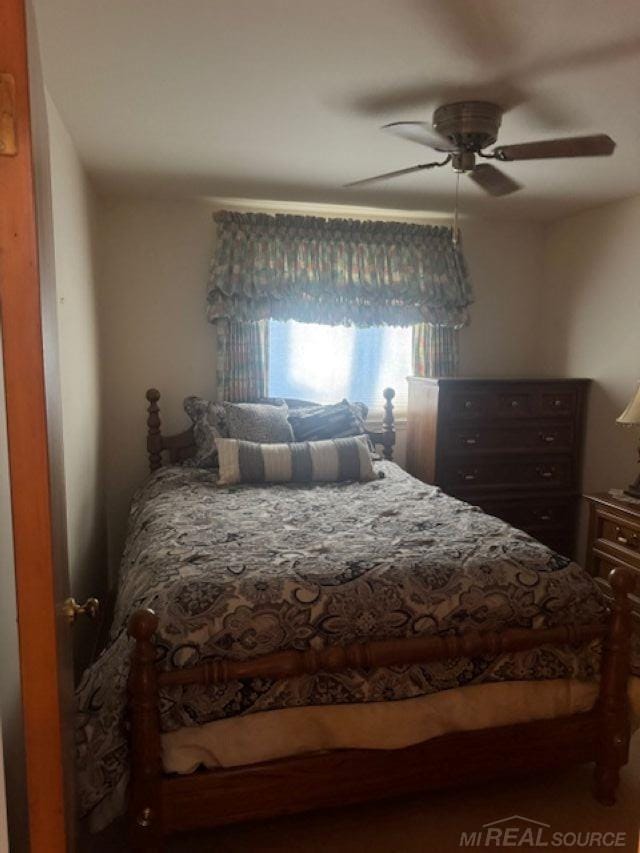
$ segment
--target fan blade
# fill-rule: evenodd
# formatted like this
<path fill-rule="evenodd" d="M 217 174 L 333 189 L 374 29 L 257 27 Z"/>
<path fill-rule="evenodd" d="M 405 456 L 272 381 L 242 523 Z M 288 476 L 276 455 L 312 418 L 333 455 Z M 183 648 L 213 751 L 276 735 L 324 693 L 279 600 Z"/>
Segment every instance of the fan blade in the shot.
<path fill-rule="evenodd" d="M 442 151 L 453 151 L 457 149 L 446 137 L 442 136 L 427 122 L 395 122 L 382 126 L 382 128 L 404 139 Z"/>
<path fill-rule="evenodd" d="M 505 161 L 525 160 L 547 158 L 579 157 L 588 156 L 606 156 L 612 154 L 616 146 L 615 142 L 606 134 L 534 142 L 514 145 L 498 146 L 493 152 L 497 159 Z"/>
<path fill-rule="evenodd" d="M 449 157 L 443 161 L 439 161 L 418 165 L 368 178 L 355 181 L 343 185 L 344 188 L 367 184 L 392 178 L 444 165 L 449 162 Z"/>
<path fill-rule="evenodd" d="M 497 197 L 506 195 L 517 191 L 523 188 L 517 182 L 500 170 L 490 164 L 481 163 L 475 166 L 475 168 L 469 173 L 469 177 L 479 186 L 484 190 L 493 196 Z"/>

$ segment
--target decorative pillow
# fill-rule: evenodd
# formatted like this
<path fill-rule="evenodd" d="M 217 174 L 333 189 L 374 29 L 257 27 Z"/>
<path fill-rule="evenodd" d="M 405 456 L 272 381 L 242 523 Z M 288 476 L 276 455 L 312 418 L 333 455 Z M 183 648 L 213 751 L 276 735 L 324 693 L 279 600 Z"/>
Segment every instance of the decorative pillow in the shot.
<path fill-rule="evenodd" d="M 335 482 L 350 480 L 367 481 L 377 479 L 372 463 L 365 437 L 350 437 L 316 442 L 263 444 L 228 438 L 218 440 L 219 464 L 218 485 L 231 485 L 236 483 Z"/>
<path fill-rule="evenodd" d="M 293 409 L 316 407 L 320 405 L 317 402 L 293 398 L 265 397 L 252 401 L 257 403 L 280 406 L 281 405 L 286 404 L 290 410 Z"/>
<path fill-rule="evenodd" d="M 275 397 L 264 397 L 250 401 L 253 403 L 262 405 L 279 406 L 287 405 L 288 401 L 283 398 Z"/>
<path fill-rule="evenodd" d="M 218 463 L 217 439 L 228 436 L 224 406 L 214 403 L 195 396 L 186 397 L 183 403 L 184 410 L 192 421 L 196 451 L 195 455 L 183 464 L 193 467 L 216 468 Z"/>
<path fill-rule="evenodd" d="M 296 441 L 313 441 L 359 435 L 366 433 L 365 420 L 368 413 L 367 407 L 363 404 L 357 403 L 351 404 L 345 399 L 338 403 L 302 408 L 289 412 L 289 419 Z"/>
<path fill-rule="evenodd" d="M 294 434 L 287 418 L 289 408 L 284 404 L 279 406 L 253 403 L 232 403 L 224 402 L 224 407 L 229 437 L 245 441 L 267 443 L 290 442 L 294 440 Z"/>

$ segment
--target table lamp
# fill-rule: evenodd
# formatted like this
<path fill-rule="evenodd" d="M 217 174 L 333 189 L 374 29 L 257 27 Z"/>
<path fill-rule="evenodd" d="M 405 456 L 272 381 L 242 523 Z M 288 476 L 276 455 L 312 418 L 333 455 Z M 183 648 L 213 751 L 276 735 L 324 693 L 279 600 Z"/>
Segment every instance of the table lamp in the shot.
<path fill-rule="evenodd" d="M 640 425 L 640 384 L 636 393 L 620 416 L 617 418 L 617 422 L 628 426 L 635 425 Z M 640 473 L 634 483 L 625 489 L 625 493 L 633 497 L 640 499 Z M 639 447 L 639 462 L 640 460 L 640 445 Z"/>

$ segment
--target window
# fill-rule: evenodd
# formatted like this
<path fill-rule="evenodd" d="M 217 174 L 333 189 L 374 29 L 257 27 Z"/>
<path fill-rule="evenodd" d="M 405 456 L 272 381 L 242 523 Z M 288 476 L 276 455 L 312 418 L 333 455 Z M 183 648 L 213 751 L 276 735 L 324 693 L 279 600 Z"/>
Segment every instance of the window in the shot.
<path fill-rule="evenodd" d="M 385 387 L 393 387 L 397 393 L 394 403 L 398 411 L 406 411 L 407 395 L 407 377 L 412 371 L 412 327 L 376 327 L 363 329 L 359 328 L 272 320 L 270 324 L 269 395 L 307 399 L 322 403 L 333 402 L 346 398 L 352 401 L 364 402 L 372 412 L 380 412 L 383 404 L 382 391 Z"/>

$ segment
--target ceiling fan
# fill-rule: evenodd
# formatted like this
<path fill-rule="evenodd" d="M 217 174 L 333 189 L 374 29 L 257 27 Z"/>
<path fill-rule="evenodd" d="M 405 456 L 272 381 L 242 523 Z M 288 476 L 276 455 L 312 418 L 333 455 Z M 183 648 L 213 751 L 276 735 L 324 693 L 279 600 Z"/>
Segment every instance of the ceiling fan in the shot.
<path fill-rule="evenodd" d="M 492 196 L 502 196 L 518 191 L 522 186 L 491 163 L 477 162 L 477 158 L 507 162 L 526 160 L 611 155 L 615 148 L 615 142 L 606 134 L 539 141 L 512 145 L 498 146 L 487 152 L 483 150 L 496 142 L 504 110 L 496 104 L 483 101 L 463 101 L 441 106 L 435 110 L 432 124 L 425 122 L 392 122 L 382 128 L 403 138 L 447 154 L 444 159 L 422 164 L 347 183 L 345 187 L 360 186 L 420 171 L 451 165 L 455 172 L 467 174 L 480 187 Z"/>

